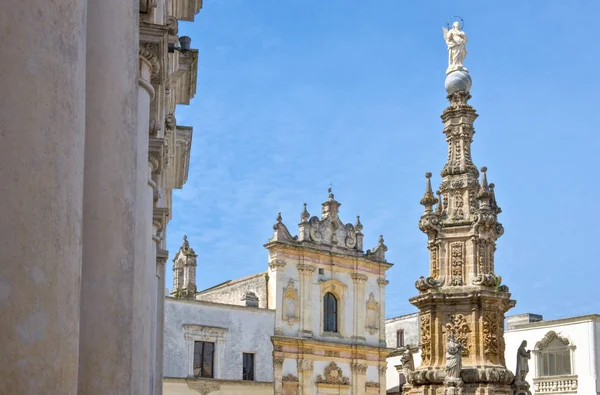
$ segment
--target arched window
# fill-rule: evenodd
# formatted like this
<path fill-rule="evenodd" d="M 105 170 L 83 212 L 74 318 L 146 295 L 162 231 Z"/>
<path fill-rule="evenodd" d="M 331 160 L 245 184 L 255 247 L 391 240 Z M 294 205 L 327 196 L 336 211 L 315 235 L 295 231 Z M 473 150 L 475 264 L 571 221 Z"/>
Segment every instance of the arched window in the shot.
<path fill-rule="evenodd" d="M 337 317 L 337 299 L 333 294 L 328 292 L 324 297 L 324 331 L 331 332 L 338 332 Z"/>
<path fill-rule="evenodd" d="M 568 339 L 559 335 L 553 331 L 549 331 L 541 341 L 537 343 L 534 351 L 537 356 L 537 371 L 538 377 L 573 375 L 572 358 L 572 353 L 575 348 Z"/>

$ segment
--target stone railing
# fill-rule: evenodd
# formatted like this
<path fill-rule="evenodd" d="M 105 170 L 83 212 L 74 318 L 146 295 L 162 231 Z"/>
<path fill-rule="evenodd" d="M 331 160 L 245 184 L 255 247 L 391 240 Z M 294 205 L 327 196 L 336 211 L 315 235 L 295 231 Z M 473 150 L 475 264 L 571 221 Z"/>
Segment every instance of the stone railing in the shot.
<path fill-rule="evenodd" d="M 577 393 L 578 387 L 578 379 L 576 375 L 567 375 L 563 376 L 558 376 L 539 378 L 533 378 L 534 388 L 534 394 L 560 394 Z"/>

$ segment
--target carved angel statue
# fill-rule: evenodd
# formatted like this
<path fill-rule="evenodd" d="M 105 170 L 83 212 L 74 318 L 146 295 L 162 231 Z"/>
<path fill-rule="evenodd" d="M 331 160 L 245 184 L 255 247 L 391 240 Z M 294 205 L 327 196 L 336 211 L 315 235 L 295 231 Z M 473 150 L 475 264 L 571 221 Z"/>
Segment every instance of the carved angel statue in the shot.
<path fill-rule="evenodd" d="M 456 341 L 453 334 L 450 334 L 448 340 L 446 348 L 446 365 L 445 370 L 447 379 L 459 379 L 462 365 L 462 351 L 463 347 L 460 343 Z"/>
<path fill-rule="evenodd" d="M 466 47 L 466 43 L 468 39 L 466 34 L 461 30 L 460 23 L 457 21 L 453 23 L 451 30 L 442 27 L 444 39 L 446 42 L 448 49 L 448 68 L 446 71 L 447 75 L 455 71 L 460 70 L 467 71 L 463 64 L 467 54 Z"/>
<path fill-rule="evenodd" d="M 515 382 L 525 382 L 527 375 L 529 371 L 528 361 L 531 357 L 531 351 L 526 349 L 527 345 L 527 341 L 523 340 L 517 352 L 517 360 L 515 376 Z"/>

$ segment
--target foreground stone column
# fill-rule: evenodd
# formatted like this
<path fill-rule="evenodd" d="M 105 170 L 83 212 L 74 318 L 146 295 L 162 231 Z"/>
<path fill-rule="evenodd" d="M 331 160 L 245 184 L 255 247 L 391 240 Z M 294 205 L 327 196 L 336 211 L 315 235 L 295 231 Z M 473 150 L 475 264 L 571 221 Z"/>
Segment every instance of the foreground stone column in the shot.
<path fill-rule="evenodd" d="M 83 252 L 81 322 L 78 394 L 140 394 L 140 350 L 134 341 L 141 335 L 134 331 L 135 316 L 134 291 L 134 269 L 138 259 L 135 248 L 137 191 L 136 186 L 139 176 L 137 170 L 137 99 L 138 17 L 137 2 L 126 2 L 119 0 L 87 0 L 87 38 L 86 119 Z"/>
<path fill-rule="evenodd" d="M 0 394 L 76 394 L 77 388 L 81 254 L 85 88 L 85 2 L 80 0 L 57 0 L 52 2 L 0 1 L 0 17 L 2 52 L 0 59 L 0 84 L 4 93 L 0 96 L 0 194 L 2 201 L 0 212 L 0 337 L 2 342 L 0 364 Z"/>

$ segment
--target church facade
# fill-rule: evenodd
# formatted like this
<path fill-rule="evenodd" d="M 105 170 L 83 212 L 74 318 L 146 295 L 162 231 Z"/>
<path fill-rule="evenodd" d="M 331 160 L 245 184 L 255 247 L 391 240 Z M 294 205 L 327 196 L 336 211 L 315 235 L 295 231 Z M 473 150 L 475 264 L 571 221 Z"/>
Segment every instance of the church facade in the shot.
<path fill-rule="evenodd" d="M 385 260 L 386 247 L 382 236 L 374 249 L 363 251 L 363 227 L 358 216 L 354 224 L 342 222 L 339 217 L 339 204 L 332 193 L 322 205 L 321 216 L 310 216 L 305 205 L 301 215 L 297 236 L 292 236 L 281 217 L 277 216 L 272 237 L 265 246 L 268 251 L 268 270 L 242 279 L 227 282 L 198 293 L 188 279 L 195 278 L 195 254 L 186 240 L 174 260 L 174 288 L 166 302 L 165 323 L 165 394 L 198 393 L 193 388 L 203 388 L 206 394 L 245 393 L 304 394 L 386 394 L 386 358 L 391 350 L 387 348 L 385 336 L 385 305 L 386 271 L 393 265 Z M 196 328 L 199 341 L 189 334 L 190 328 Z M 251 329 L 239 331 L 241 321 Z M 223 335 L 210 337 L 209 333 Z"/>

